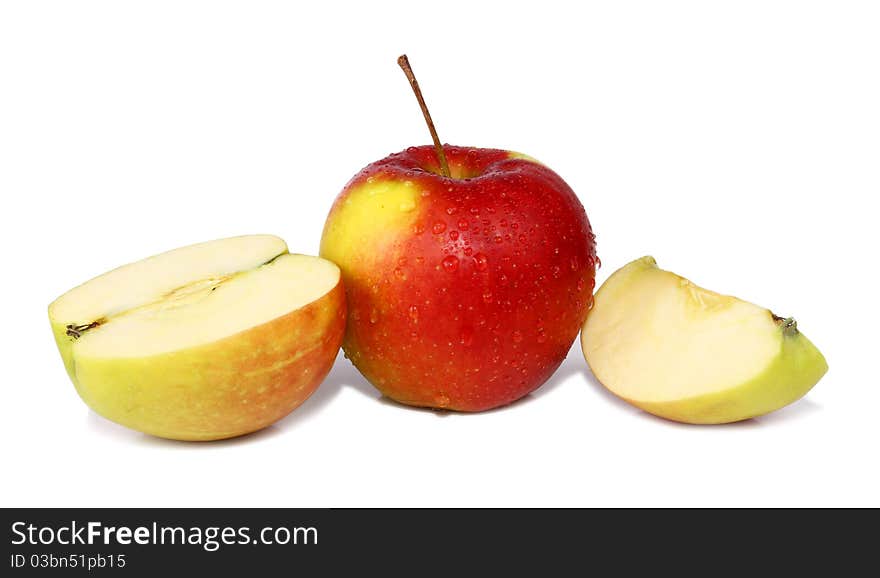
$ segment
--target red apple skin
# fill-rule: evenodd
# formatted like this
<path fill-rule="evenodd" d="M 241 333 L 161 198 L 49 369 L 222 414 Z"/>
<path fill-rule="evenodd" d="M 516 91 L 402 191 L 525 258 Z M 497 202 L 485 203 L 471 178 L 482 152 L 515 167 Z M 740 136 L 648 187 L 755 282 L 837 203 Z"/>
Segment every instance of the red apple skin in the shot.
<path fill-rule="evenodd" d="M 384 395 L 405 404 L 472 412 L 504 406 L 530 393 L 546 381 L 565 358 L 591 307 L 596 264 L 595 239 L 582 204 L 568 185 L 553 171 L 532 159 L 503 150 L 444 146 L 453 178 L 442 177 L 433 146 L 413 147 L 367 166 L 348 183 L 335 202 L 324 228 L 320 255 L 337 263 L 342 271 L 350 315 L 342 347 L 353 364 Z"/>

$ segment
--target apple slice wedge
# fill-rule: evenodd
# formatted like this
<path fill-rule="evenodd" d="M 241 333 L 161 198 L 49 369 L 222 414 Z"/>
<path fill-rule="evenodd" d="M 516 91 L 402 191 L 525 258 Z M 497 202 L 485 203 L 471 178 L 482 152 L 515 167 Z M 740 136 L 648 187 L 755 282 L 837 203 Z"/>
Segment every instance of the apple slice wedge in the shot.
<path fill-rule="evenodd" d="M 346 307 L 339 268 L 322 258 L 289 254 L 283 239 L 267 235 L 253 235 L 217 240 L 181 248 L 115 269 L 65 293 L 49 306 L 49 316 L 57 344 L 68 373 L 83 401 L 96 412 L 127 427 L 161 437 L 183 440 L 211 440 L 243 435 L 270 425 L 297 407 L 317 388 L 333 364 L 344 334 Z"/>
<path fill-rule="evenodd" d="M 628 264 L 611 275 L 596 294 L 594 306 L 583 328 L 581 339 L 584 355 L 596 378 L 613 393 L 649 413 L 680 422 L 710 424 L 733 422 L 765 414 L 787 405 L 805 395 L 827 371 L 826 361 L 816 347 L 799 331 L 793 319 L 783 319 L 765 309 L 739 299 L 706 290 L 673 273 L 659 269 L 653 257 L 644 257 Z"/>

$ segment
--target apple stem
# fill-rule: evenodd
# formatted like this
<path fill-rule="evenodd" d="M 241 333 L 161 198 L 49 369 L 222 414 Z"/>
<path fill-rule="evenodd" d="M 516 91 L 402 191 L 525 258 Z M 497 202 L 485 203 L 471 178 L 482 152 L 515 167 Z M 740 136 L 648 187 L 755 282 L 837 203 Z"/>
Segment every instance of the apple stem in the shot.
<path fill-rule="evenodd" d="M 66 335 L 73 338 L 74 340 L 80 338 L 83 333 L 98 326 L 102 324 L 103 320 L 98 320 L 90 323 L 78 325 L 70 324 L 66 326 Z"/>
<path fill-rule="evenodd" d="M 794 336 L 798 334 L 797 323 L 795 319 L 791 317 L 785 318 L 780 317 L 772 314 L 774 320 L 777 324 L 782 330 L 783 334 L 787 336 Z"/>
<path fill-rule="evenodd" d="M 449 178 L 451 175 L 444 150 L 439 138 L 418 83 L 408 60 L 407 56 L 404 54 L 397 59 L 398 64 L 405 74 L 411 86 L 416 97 L 430 132 L 443 176 Z"/>

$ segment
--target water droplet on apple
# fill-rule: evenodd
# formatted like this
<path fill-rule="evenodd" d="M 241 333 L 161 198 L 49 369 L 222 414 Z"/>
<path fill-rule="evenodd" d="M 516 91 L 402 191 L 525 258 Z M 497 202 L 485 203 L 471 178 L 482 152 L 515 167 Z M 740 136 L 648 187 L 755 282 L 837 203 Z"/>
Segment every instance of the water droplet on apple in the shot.
<path fill-rule="evenodd" d="M 486 256 L 481 253 L 476 253 L 473 257 L 474 264 L 477 270 L 483 271 L 488 268 L 488 260 Z"/>
<path fill-rule="evenodd" d="M 583 291 L 584 287 L 584 283 L 583 279 L 578 279 L 576 287 L 577 287 L 577 291 Z"/>
<path fill-rule="evenodd" d="M 579 261 L 577 257 L 578 256 L 572 256 L 570 260 L 570 266 L 572 271 L 577 271 L 579 267 Z"/>
<path fill-rule="evenodd" d="M 441 234 L 445 231 L 446 227 L 445 223 L 441 221 L 435 222 L 432 228 L 432 232 L 435 234 Z"/>
<path fill-rule="evenodd" d="M 454 241 L 458 240 L 459 238 L 459 232 L 456 230 L 452 230 L 449 234 L 450 239 Z"/>
<path fill-rule="evenodd" d="M 380 316 L 379 312 L 377 308 L 373 308 L 370 313 L 370 317 L 369 320 L 371 324 L 376 324 L 379 320 Z"/>
<path fill-rule="evenodd" d="M 407 279 L 407 277 L 406 273 L 402 268 L 398 267 L 399 268 L 395 268 L 394 273 L 397 278 L 402 281 Z"/>
<path fill-rule="evenodd" d="M 458 223 L 458 228 L 463 231 L 469 230 L 468 229 L 469 225 L 467 221 L 464 219 L 460 219 Z"/>
<path fill-rule="evenodd" d="M 418 307 L 416 305 L 412 305 L 409 309 L 409 316 L 413 323 L 418 323 L 419 313 Z"/>
<path fill-rule="evenodd" d="M 468 327 L 464 327 L 461 331 L 460 336 L 460 343 L 467 347 L 472 345 L 474 336 L 474 332 L 472 328 Z"/>
<path fill-rule="evenodd" d="M 441 263 L 445 271 L 451 273 L 457 270 L 459 265 L 459 259 L 453 255 L 449 255 L 443 259 Z"/>
<path fill-rule="evenodd" d="M 434 399 L 435 404 L 437 407 L 444 408 L 448 406 L 451 400 L 445 394 L 441 392 Z"/>
<path fill-rule="evenodd" d="M 540 327 L 538 333 L 537 338 L 537 342 L 540 343 L 545 343 L 547 339 L 546 335 L 543 329 L 541 328 Z"/>
<path fill-rule="evenodd" d="M 452 215 L 456 213 L 457 211 L 457 207 L 453 206 L 451 206 L 446 209 L 446 213 L 449 215 Z M 450 188 L 449 190 L 451 191 L 452 189 Z"/>
<path fill-rule="evenodd" d="M 512 333 L 512 338 L 514 343 L 518 343 L 522 342 L 523 338 L 523 336 L 521 332 L 517 330 Z"/>
<path fill-rule="evenodd" d="M 499 244 L 503 241 L 503 237 L 500 235 L 496 235 L 493 237 L 493 241 L 497 244 Z"/>
<path fill-rule="evenodd" d="M 485 290 L 482 295 L 483 301 L 488 304 L 492 302 L 493 295 L 490 290 Z"/>
<path fill-rule="evenodd" d="M 376 178 L 374 176 L 370 176 L 366 178 L 366 183 L 371 184 L 375 183 L 376 182 Z"/>
<path fill-rule="evenodd" d="M 399 210 L 402 212 L 411 212 L 415 207 L 415 203 L 413 199 L 409 199 L 402 201 L 399 205 Z"/>

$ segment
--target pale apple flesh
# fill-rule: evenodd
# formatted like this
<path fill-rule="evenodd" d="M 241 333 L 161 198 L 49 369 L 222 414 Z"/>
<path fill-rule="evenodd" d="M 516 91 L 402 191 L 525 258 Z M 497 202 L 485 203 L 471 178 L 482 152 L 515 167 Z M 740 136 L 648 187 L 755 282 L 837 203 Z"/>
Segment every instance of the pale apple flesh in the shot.
<path fill-rule="evenodd" d="M 206 440 L 226 438 L 256 431 L 282 418 L 308 398 L 330 370 L 341 342 L 345 324 L 345 303 L 339 268 L 322 258 L 288 254 L 286 244 L 276 236 L 256 235 L 219 240 L 186 247 L 121 267 L 69 291 L 50 305 L 49 314 L 57 343 L 68 372 L 83 400 L 96 412 L 127 427 L 161 437 L 185 440 Z"/>
<path fill-rule="evenodd" d="M 596 294 L 593 308 L 584 326 L 581 339 L 584 355 L 596 378 L 614 394 L 650 413 L 679 422 L 706 424 L 734 422 L 765 414 L 790 404 L 805 395 L 827 371 L 826 361 L 816 347 L 799 331 L 793 319 L 784 319 L 757 305 L 701 288 L 684 278 L 659 268 L 652 257 L 643 257 L 625 266 L 611 275 Z"/>

